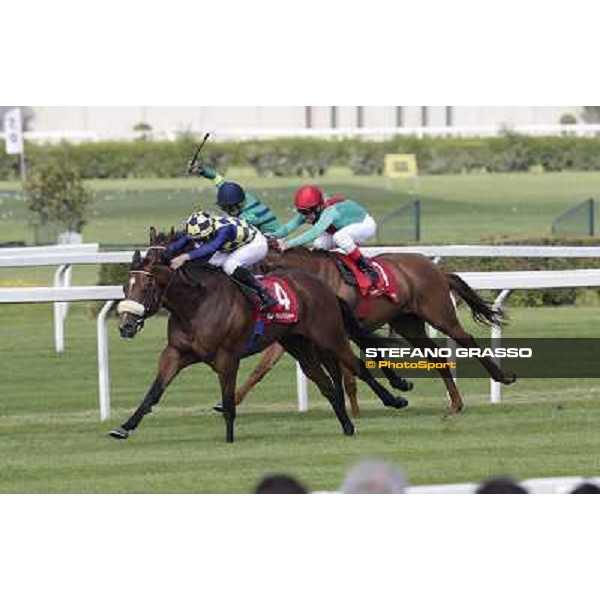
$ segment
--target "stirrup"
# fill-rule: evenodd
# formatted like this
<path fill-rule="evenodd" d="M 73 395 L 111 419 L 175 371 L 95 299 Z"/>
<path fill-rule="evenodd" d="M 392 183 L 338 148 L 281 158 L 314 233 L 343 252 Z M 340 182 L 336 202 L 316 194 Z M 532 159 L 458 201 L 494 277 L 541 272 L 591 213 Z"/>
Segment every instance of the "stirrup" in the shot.
<path fill-rule="evenodd" d="M 259 307 L 261 311 L 266 311 L 275 307 L 278 305 L 278 301 L 270 294 L 264 289 L 261 293 L 257 294 L 260 303 L 260 307 Z"/>

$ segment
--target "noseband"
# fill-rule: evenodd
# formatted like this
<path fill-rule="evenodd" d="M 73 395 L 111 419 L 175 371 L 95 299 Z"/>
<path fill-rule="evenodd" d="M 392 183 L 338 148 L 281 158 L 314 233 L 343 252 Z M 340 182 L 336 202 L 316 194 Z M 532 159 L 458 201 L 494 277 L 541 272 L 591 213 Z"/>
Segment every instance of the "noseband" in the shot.
<path fill-rule="evenodd" d="M 136 324 L 138 331 L 143 328 L 145 317 L 148 310 L 144 304 L 145 297 L 143 297 L 141 302 L 129 299 L 126 299 L 120 302 L 117 308 L 118 315 L 122 315 L 128 313 L 136 317 Z M 144 270 L 131 270 L 129 274 L 137 274 L 142 275 L 150 279 L 154 279 L 154 275 Z M 167 249 L 161 246 L 153 246 L 147 249 L 149 250 L 159 250 L 163 252 Z M 171 284 L 173 278 L 172 277 L 165 291 L 168 289 Z"/>

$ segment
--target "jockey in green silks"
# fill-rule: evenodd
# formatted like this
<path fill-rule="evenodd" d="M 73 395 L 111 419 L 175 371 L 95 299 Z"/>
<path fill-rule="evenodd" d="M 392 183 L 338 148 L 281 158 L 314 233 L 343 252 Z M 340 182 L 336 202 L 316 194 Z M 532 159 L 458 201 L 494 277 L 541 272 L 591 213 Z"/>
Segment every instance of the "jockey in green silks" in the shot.
<path fill-rule="evenodd" d="M 325 198 L 321 190 L 313 185 L 298 189 L 295 199 L 295 205 L 298 215 L 273 234 L 278 238 L 284 238 L 305 223 L 312 224 L 311 229 L 294 239 L 280 242 L 280 248 L 284 250 L 313 242 L 316 249 L 330 250 L 336 247 L 343 251 L 357 266 L 359 270 L 367 274 L 373 285 L 377 285 L 379 278 L 377 271 L 359 249 L 358 245 L 376 236 L 377 226 L 374 220 L 359 203 L 340 196 Z"/>
<path fill-rule="evenodd" d="M 190 166 L 191 172 L 214 182 L 217 189 L 217 206 L 231 217 L 241 218 L 264 234 L 272 234 L 280 228 L 280 224 L 276 216 L 268 206 L 254 195 L 245 191 L 235 183 L 226 181 L 224 177 L 211 168 L 196 163 Z"/>

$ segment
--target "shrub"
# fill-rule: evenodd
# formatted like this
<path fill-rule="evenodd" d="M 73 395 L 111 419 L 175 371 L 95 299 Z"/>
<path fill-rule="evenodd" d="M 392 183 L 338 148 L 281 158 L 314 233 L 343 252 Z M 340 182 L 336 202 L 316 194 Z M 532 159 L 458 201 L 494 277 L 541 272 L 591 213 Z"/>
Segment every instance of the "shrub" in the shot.
<path fill-rule="evenodd" d="M 80 233 L 85 224 L 89 206 L 93 198 L 92 194 L 83 183 L 82 178 L 69 162 L 60 159 L 56 159 L 43 164 L 38 164 L 36 168 L 30 171 L 24 187 L 29 211 L 33 214 L 34 224 L 39 226 L 56 225 L 67 231 Z"/>
<path fill-rule="evenodd" d="M 540 137 L 523 136 L 508 132 L 497 138 L 462 138 L 458 139 L 398 137 L 382 141 L 352 139 L 334 140 L 312 139 L 281 139 L 235 142 L 211 142 L 204 151 L 202 161 L 222 171 L 229 165 L 252 165 L 260 176 L 292 176 L 315 177 L 325 174 L 332 165 L 349 166 L 356 175 L 381 174 L 385 154 L 409 153 L 416 154 L 420 172 L 432 174 L 471 172 L 525 172 L 535 166 L 540 166 L 549 171 L 576 170 L 600 170 L 600 138 L 577 138 L 572 136 Z M 180 177 L 185 175 L 187 162 L 193 154 L 198 141 L 192 134 L 185 134 L 175 141 L 160 141 L 140 140 L 132 142 L 108 142 L 79 144 L 43 145 L 26 144 L 27 161 L 33 168 L 39 162 L 58 155 L 66 157 L 71 165 L 85 178 L 107 178 Z M 17 179 L 19 175 L 19 157 L 7 156 L 0 147 L 0 179 Z"/>

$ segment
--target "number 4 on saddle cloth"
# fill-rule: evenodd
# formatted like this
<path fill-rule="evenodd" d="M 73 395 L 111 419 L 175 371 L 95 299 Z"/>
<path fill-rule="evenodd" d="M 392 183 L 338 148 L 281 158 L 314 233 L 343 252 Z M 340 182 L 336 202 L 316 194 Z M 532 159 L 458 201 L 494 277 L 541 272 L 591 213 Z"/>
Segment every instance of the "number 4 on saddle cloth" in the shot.
<path fill-rule="evenodd" d="M 296 294 L 292 289 L 288 282 L 280 277 L 272 275 L 268 275 L 263 277 L 257 277 L 260 281 L 261 285 L 268 290 L 271 295 L 277 300 L 277 305 L 271 308 L 267 311 L 260 311 L 257 307 L 255 310 L 255 326 L 253 335 L 246 350 L 247 355 L 254 353 L 258 345 L 258 341 L 265 331 L 265 327 L 269 324 L 293 324 L 299 321 L 298 300 Z"/>
<path fill-rule="evenodd" d="M 354 262 L 346 255 L 339 253 L 334 253 L 337 264 L 344 280 L 348 284 L 358 288 L 360 296 L 359 317 L 363 317 L 367 315 L 369 310 L 369 300 L 381 297 L 388 297 L 393 303 L 399 303 L 400 299 L 399 290 L 399 283 L 395 275 L 384 261 L 375 259 L 371 259 L 371 263 L 379 275 L 379 280 L 377 285 L 373 286 L 370 279 L 366 273 L 362 272 Z"/>

